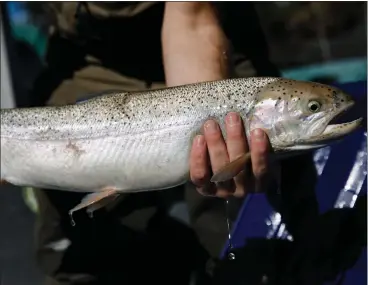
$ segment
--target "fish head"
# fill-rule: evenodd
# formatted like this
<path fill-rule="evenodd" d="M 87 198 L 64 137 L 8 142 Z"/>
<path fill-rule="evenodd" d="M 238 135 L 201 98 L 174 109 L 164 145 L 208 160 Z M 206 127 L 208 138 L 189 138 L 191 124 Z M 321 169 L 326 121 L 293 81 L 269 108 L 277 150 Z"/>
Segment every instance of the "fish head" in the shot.
<path fill-rule="evenodd" d="M 353 107 L 355 103 L 352 97 L 341 90 L 331 86 L 310 82 L 281 79 L 264 86 L 258 93 L 254 104 L 247 116 L 247 131 L 251 131 L 256 128 L 261 128 L 267 133 L 273 148 L 275 152 L 297 152 L 316 149 L 338 140 L 349 134 L 357 128 L 362 120 L 361 118 L 354 121 L 341 124 L 332 124 L 332 121 L 344 112 Z"/>

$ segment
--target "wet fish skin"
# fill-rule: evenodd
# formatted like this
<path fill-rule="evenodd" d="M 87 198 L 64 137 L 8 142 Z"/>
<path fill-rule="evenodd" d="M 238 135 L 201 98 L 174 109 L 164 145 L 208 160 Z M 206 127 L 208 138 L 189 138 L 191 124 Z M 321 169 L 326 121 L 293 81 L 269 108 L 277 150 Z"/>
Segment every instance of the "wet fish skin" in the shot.
<path fill-rule="evenodd" d="M 325 133 L 328 123 L 336 116 L 353 104 L 353 100 L 341 90 L 321 84 L 267 77 L 222 80 L 140 92 L 113 92 L 77 105 L 1 110 L 1 178 L 15 185 L 45 188 L 59 190 L 85 192 L 98 192 L 107 189 L 114 189 L 118 192 L 127 192 L 150 191 L 170 188 L 187 182 L 189 178 L 189 154 L 193 137 L 200 132 L 201 127 L 208 118 L 216 119 L 224 133 L 224 117 L 231 111 L 238 112 L 244 119 L 247 135 L 255 128 L 263 128 L 267 133 L 275 152 L 294 154 L 319 147 L 344 136 L 356 128 L 358 122 Z M 310 111 L 310 102 L 317 102 L 321 105 L 316 113 Z"/>

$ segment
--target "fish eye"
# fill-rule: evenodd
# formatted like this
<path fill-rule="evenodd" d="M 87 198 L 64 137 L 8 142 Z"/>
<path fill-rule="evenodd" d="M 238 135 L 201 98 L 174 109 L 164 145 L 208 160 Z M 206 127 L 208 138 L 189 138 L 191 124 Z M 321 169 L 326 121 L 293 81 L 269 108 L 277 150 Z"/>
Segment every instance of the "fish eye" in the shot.
<path fill-rule="evenodd" d="M 321 104 L 317 101 L 310 101 L 308 104 L 308 109 L 312 112 L 316 112 L 320 110 L 321 106 Z"/>

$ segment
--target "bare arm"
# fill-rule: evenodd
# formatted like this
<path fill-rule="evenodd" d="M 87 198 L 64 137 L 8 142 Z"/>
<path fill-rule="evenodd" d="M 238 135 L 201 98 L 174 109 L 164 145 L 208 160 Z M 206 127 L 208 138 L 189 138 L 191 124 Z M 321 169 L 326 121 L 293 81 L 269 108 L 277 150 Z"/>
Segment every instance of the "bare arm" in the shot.
<path fill-rule="evenodd" d="M 219 24 L 215 10 L 211 3 L 207 2 L 167 2 L 165 8 L 162 36 L 163 55 L 166 80 L 166 84 L 169 86 L 181 85 L 196 82 L 223 79 L 228 76 L 227 41 L 224 33 Z"/>

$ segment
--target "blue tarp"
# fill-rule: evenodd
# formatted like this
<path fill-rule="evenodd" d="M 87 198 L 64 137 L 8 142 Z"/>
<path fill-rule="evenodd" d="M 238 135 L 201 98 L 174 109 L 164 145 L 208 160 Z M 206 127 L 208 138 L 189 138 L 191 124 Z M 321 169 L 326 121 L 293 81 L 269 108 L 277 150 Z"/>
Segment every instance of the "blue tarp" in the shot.
<path fill-rule="evenodd" d="M 336 211 L 348 208 L 354 208 L 358 197 L 362 197 L 366 202 L 367 187 L 366 183 L 367 167 L 367 134 L 365 125 L 362 129 L 349 136 L 341 142 L 319 150 L 315 152 L 315 165 L 319 175 L 316 192 L 320 215 L 329 215 L 332 210 Z M 241 209 L 237 220 L 232 228 L 232 244 L 236 249 L 244 248 L 254 239 L 274 239 L 287 241 L 293 244 L 293 238 L 288 232 L 281 215 L 270 204 L 265 194 L 254 194 L 248 196 Z M 360 257 L 353 260 L 351 266 L 335 275 L 335 280 L 322 284 L 329 285 L 335 284 L 344 285 L 367 285 L 367 256 L 365 239 L 363 245 L 358 252 Z M 336 85 L 350 94 L 358 100 L 357 112 L 366 118 L 366 81 Z M 346 258 L 358 253 L 349 247 L 356 237 L 352 236 L 346 240 Z M 366 231 L 366 224 L 364 220 L 366 216 L 366 208 L 364 205 L 359 219 L 364 219 L 360 224 L 365 224 L 361 231 Z M 332 233 L 330 239 L 343 234 L 349 237 L 349 233 L 343 233 L 337 229 L 335 237 Z M 338 227 L 342 227 L 344 220 L 342 218 L 336 222 Z M 227 243 L 224 248 L 222 258 L 226 255 L 228 248 Z M 332 257 L 331 264 L 337 262 Z M 310 270 L 310 275 L 316 274 Z M 336 251 L 342 250 L 340 246 Z"/>

